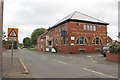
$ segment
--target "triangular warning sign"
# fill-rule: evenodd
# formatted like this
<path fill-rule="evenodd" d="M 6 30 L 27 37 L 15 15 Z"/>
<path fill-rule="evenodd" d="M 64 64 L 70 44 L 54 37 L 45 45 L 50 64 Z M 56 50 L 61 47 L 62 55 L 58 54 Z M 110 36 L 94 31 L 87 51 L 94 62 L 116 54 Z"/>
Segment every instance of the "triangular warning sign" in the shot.
<path fill-rule="evenodd" d="M 17 35 L 14 29 L 13 28 L 9 34 L 9 37 L 17 37 Z"/>

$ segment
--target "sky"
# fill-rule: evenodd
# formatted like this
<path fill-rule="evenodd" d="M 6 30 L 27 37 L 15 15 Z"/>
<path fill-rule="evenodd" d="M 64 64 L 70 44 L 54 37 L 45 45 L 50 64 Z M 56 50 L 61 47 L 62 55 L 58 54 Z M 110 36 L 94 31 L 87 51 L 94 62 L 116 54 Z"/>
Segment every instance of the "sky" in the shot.
<path fill-rule="evenodd" d="M 18 32 L 19 37 L 18 38 L 20 43 L 22 43 L 23 39 L 26 37 L 30 37 L 33 31 L 34 30 L 38 28 L 47 28 L 51 27 L 58 22 L 63 18 L 68 15 L 74 12 L 74 11 L 78 11 L 88 15 L 106 22 L 109 23 L 108 27 L 108 34 L 113 40 L 117 40 L 118 30 L 118 1 L 120 0 L 4 0 L 4 20 L 3 29 L 6 33 L 7 35 L 8 29 L 9 28 L 18 28 L 19 30 L 19 34 Z"/>

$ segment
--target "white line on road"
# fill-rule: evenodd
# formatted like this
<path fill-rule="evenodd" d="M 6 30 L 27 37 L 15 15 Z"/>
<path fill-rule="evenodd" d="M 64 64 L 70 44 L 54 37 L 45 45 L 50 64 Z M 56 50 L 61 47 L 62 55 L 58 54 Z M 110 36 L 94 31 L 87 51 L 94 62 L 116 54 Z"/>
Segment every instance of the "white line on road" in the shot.
<path fill-rule="evenodd" d="M 100 54 L 99 54 L 98 56 L 104 56 Z"/>
<path fill-rule="evenodd" d="M 92 60 L 92 62 L 97 63 L 99 62 Z"/>
<path fill-rule="evenodd" d="M 86 56 L 89 57 L 93 57 L 91 56 Z"/>
<path fill-rule="evenodd" d="M 57 60 L 53 59 L 52 60 L 63 64 L 67 64 L 67 63 Z"/>
<path fill-rule="evenodd" d="M 21 59 L 18 57 L 18 58 L 20 61 L 22 65 L 25 70 L 26 71 L 22 73 L 28 74 L 29 72 L 27 68 Z"/>
<path fill-rule="evenodd" d="M 99 72 L 89 69 L 85 68 L 81 68 L 84 70 L 85 70 L 98 74 L 105 76 L 107 76 L 111 78 L 118 78 L 113 76 L 112 76 Z"/>

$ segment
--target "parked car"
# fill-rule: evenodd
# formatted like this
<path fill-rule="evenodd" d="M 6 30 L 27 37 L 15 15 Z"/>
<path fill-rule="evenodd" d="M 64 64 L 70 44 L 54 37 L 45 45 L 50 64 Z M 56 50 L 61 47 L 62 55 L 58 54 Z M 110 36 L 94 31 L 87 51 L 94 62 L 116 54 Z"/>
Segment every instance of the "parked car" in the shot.
<path fill-rule="evenodd" d="M 106 45 L 104 46 L 103 46 L 101 50 L 101 54 L 105 57 L 106 57 L 106 52 L 110 49 L 111 45 Z"/>

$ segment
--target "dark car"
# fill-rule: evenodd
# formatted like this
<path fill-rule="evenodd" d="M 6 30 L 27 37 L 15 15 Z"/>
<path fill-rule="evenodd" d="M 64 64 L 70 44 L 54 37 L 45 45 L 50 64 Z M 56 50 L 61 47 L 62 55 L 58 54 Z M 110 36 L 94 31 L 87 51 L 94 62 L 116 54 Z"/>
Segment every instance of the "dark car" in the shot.
<path fill-rule="evenodd" d="M 103 46 L 101 50 L 101 54 L 105 57 L 106 57 L 106 52 L 110 49 L 111 45 L 106 45 L 104 46 Z"/>

